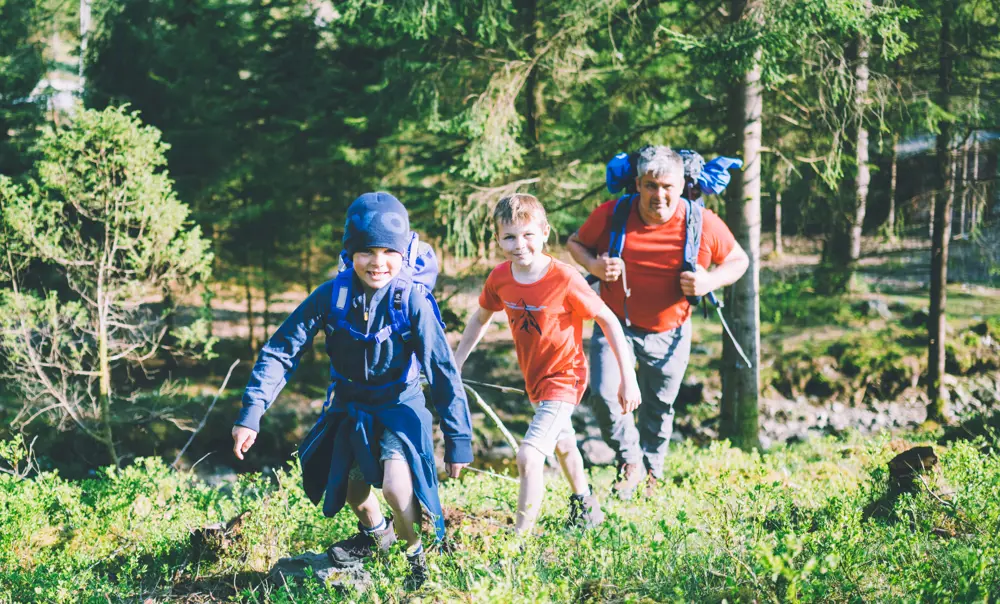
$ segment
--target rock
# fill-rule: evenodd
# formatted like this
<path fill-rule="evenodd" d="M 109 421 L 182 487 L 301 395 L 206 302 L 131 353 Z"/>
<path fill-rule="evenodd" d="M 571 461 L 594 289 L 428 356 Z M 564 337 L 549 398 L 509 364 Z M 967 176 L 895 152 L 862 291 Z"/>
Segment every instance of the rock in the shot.
<path fill-rule="evenodd" d="M 914 492 L 919 475 L 929 472 L 936 466 L 938 459 L 931 446 L 917 446 L 901 453 L 887 463 L 890 474 L 890 490 L 898 492 Z"/>
<path fill-rule="evenodd" d="M 876 299 L 872 300 L 866 300 L 854 306 L 853 310 L 862 316 L 869 317 L 878 316 L 887 320 L 891 319 L 893 315 L 886 300 Z"/>
<path fill-rule="evenodd" d="M 214 559 L 231 547 L 235 541 L 240 540 L 244 521 L 252 512 L 245 511 L 225 523 L 218 523 L 195 530 L 190 536 L 190 543 L 195 556 Z"/>
<path fill-rule="evenodd" d="M 890 475 L 888 488 L 886 493 L 870 502 L 863 511 L 863 520 L 875 517 L 891 521 L 895 518 L 892 512 L 901 494 L 916 492 L 923 481 L 921 475 L 929 473 L 936 465 L 938 460 L 931 446 L 917 446 L 900 453 L 887 463 Z"/>
<path fill-rule="evenodd" d="M 702 383 L 690 382 L 683 382 L 680 387 L 678 394 L 675 400 L 675 410 L 682 413 L 690 406 L 704 402 L 704 386 Z"/>
<path fill-rule="evenodd" d="M 610 465 L 614 463 L 615 459 L 615 454 L 612 448 L 608 444 L 599 438 L 588 438 L 582 443 L 580 447 L 582 455 L 589 465 Z"/>
<path fill-rule="evenodd" d="M 493 460 L 514 459 L 516 455 L 512 446 L 505 441 L 501 441 L 492 447 L 487 455 L 488 459 Z"/>
<path fill-rule="evenodd" d="M 324 553 L 308 552 L 297 556 L 282 558 L 270 569 L 269 576 L 272 581 L 279 585 L 283 585 L 290 579 L 305 579 L 311 574 L 317 580 L 325 584 L 345 589 L 350 588 L 363 592 L 372 584 L 371 576 L 361 565 L 350 569 L 342 569 L 331 566 L 329 557 Z"/>
<path fill-rule="evenodd" d="M 888 308 L 891 312 L 900 314 L 910 312 L 911 308 L 906 304 L 902 302 L 898 301 L 892 301 L 888 306 Z"/>
<path fill-rule="evenodd" d="M 919 309 L 911 314 L 904 322 L 908 327 L 926 327 L 929 319 L 929 312 L 925 309 Z"/>

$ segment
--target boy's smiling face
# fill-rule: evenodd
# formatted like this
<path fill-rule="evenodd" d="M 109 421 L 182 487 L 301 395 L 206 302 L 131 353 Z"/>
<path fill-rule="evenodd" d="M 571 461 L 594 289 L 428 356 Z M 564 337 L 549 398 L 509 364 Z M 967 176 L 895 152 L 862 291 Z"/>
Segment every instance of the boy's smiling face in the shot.
<path fill-rule="evenodd" d="M 384 248 L 368 248 L 354 253 L 352 260 L 354 270 L 365 286 L 366 293 L 370 294 L 388 284 L 399 274 L 403 262 L 402 255 L 398 252 Z"/>
<path fill-rule="evenodd" d="M 543 248 L 549 234 L 550 228 L 548 224 L 542 224 L 537 220 L 529 220 L 531 221 L 514 224 L 500 221 L 497 225 L 497 238 L 505 257 L 520 268 L 528 269 L 543 257 Z"/>

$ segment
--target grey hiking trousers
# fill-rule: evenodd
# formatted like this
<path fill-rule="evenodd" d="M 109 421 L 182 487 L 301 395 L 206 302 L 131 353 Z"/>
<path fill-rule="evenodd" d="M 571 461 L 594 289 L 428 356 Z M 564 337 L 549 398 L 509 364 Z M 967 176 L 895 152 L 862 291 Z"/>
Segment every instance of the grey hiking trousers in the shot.
<path fill-rule="evenodd" d="M 664 459 L 672 433 L 674 416 L 674 403 L 680 388 L 690 357 L 693 329 L 690 319 L 676 329 L 658 333 L 622 326 L 632 353 L 637 362 L 637 379 L 640 387 L 642 403 L 634 414 L 623 415 L 617 397 L 620 375 L 615 357 L 602 330 L 595 325 L 590 350 L 591 374 L 590 380 L 591 394 L 590 401 L 598 420 L 603 438 L 616 453 L 617 463 L 643 464 L 658 478 L 662 478 Z"/>

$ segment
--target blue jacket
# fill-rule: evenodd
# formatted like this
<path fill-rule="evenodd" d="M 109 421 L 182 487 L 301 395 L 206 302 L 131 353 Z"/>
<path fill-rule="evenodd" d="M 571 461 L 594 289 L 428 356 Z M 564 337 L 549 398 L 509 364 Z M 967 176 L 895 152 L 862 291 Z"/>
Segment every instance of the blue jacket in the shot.
<path fill-rule="evenodd" d="M 439 538 L 443 537 L 443 520 L 437 490 L 437 479 L 432 440 L 432 417 L 426 406 L 415 360 L 424 370 L 441 423 L 445 444 L 445 462 L 467 463 L 472 461 L 470 416 L 466 396 L 432 296 L 415 287 L 410 290 L 411 338 L 405 342 L 396 332 L 383 341 L 359 342 L 344 330 L 333 330 L 328 320 L 333 300 L 335 282 L 331 280 L 319 286 L 281 325 L 260 352 L 243 397 L 243 408 L 236 424 L 258 431 L 260 419 L 298 366 L 301 357 L 320 328 L 326 332 L 326 348 L 330 357 L 332 381 L 327 403 L 319 419 L 299 448 L 305 492 L 315 504 L 325 495 L 324 514 L 333 517 L 345 504 L 348 472 L 356 460 L 369 484 L 381 487 L 382 477 L 378 446 L 382 430 L 390 429 L 403 443 L 413 477 L 415 494 L 435 520 Z M 366 302 L 359 278 L 352 279 L 351 300 L 345 320 L 361 333 L 373 333 L 390 323 L 388 285 L 377 291 L 367 302 L 368 321 L 365 320 Z"/>

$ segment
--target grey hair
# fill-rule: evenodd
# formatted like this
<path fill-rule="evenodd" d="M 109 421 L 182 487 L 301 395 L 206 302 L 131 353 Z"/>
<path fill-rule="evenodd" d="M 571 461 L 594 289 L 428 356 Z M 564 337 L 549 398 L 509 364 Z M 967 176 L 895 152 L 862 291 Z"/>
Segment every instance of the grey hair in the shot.
<path fill-rule="evenodd" d="M 639 152 L 639 157 L 637 161 L 637 174 L 639 178 L 650 172 L 656 178 L 661 178 L 671 174 L 684 174 L 684 161 L 680 154 L 667 146 L 645 146 Z"/>

